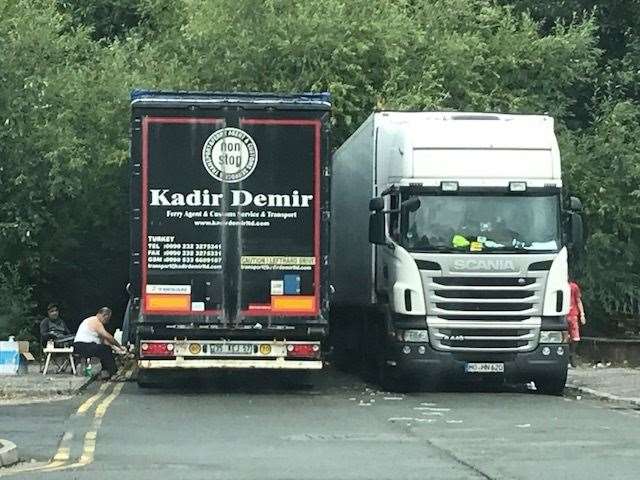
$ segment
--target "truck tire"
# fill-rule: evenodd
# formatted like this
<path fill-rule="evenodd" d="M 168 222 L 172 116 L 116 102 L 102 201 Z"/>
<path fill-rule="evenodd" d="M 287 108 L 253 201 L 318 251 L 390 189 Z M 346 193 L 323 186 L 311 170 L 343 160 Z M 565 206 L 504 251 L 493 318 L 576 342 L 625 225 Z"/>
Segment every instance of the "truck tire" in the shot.
<path fill-rule="evenodd" d="M 146 369 L 139 369 L 137 376 L 137 383 L 139 387 L 144 389 L 153 388 L 157 388 L 161 386 L 161 379 L 160 375 L 156 372 L 150 371 Z"/>
<path fill-rule="evenodd" d="M 384 390 L 396 393 L 406 393 L 410 391 L 409 382 L 403 377 L 399 376 L 387 366 L 380 366 L 378 370 L 378 385 Z"/>
<path fill-rule="evenodd" d="M 315 387 L 315 383 L 317 379 L 315 372 L 303 371 L 289 371 L 291 372 L 281 373 L 280 378 L 280 382 L 283 387 L 294 390 L 313 390 Z"/>
<path fill-rule="evenodd" d="M 561 396 L 564 391 L 567 376 L 565 371 L 565 374 L 560 377 L 549 377 L 541 379 L 535 380 L 536 391 L 541 394 L 557 396 Z"/>

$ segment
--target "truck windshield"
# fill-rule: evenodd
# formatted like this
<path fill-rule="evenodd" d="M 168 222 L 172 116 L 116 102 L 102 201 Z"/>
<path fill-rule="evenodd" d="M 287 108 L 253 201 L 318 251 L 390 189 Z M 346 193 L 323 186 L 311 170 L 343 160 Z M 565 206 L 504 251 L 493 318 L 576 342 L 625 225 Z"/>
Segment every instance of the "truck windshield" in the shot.
<path fill-rule="evenodd" d="M 419 195 L 407 197 L 420 199 L 419 207 L 413 211 L 406 212 L 402 217 L 401 244 L 410 251 L 488 252 L 503 251 L 557 251 L 560 246 L 559 223 L 559 197 L 555 195 L 534 196 L 494 195 Z"/>

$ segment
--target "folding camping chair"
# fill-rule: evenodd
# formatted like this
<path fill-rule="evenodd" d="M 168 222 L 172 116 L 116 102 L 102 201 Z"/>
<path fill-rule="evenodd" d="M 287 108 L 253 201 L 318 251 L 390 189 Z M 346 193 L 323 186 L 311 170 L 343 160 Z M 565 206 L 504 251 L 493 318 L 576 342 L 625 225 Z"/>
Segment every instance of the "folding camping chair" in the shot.
<path fill-rule="evenodd" d="M 46 355 L 45 366 L 44 364 L 43 375 L 47 374 L 51 362 L 53 362 L 57 368 L 57 373 L 62 373 L 70 366 L 74 376 L 76 373 L 76 368 L 74 358 L 74 350 L 72 346 L 68 347 L 56 347 L 53 341 L 49 341 L 43 351 Z"/>

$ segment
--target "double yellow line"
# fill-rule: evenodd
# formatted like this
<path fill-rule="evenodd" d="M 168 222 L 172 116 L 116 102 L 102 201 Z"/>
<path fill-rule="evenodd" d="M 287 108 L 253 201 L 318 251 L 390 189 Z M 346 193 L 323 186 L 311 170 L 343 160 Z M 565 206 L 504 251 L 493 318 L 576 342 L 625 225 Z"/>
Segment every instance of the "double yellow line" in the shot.
<path fill-rule="evenodd" d="M 97 403 L 90 428 L 84 435 L 83 449 L 81 455 L 72 463 L 68 463 L 71 456 L 71 449 L 70 444 L 74 436 L 73 432 L 65 432 L 56 453 L 53 457 L 47 464 L 34 467 L 15 470 L 4 475 L 11 475 L 29 472 L 47 472 L 63 470 L 85 466 L 93 462 L 95 453 L 97 436 L 103 420 L 111 403 L 118 397 L 122 390 L 125 383 L 107 382 L 101 385 L 97 393 L 89 398 L 79 406 L 75 414 L 77 416 L 85 416 L 92 406 Z M 125 381 L 129 379 L 132 374 L 132 370 L 125 372 Z M 109 387 L 116 385 L 111 392 L 103 398 Z"/>

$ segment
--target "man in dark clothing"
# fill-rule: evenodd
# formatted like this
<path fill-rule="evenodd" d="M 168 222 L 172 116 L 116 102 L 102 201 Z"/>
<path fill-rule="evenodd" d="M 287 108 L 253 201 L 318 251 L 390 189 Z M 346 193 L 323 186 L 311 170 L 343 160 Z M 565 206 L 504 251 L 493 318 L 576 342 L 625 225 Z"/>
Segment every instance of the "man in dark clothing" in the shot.
<path fill-rule="evenodd" d="M 60 318 L 58 305 L 52 303 L 47 306 L 47 316 L 40 323 L 40 336 L 42 345 L 45 346 L 49 340 L 55 341 L 71 335 L 69 330 L 64 321 Z"/>

